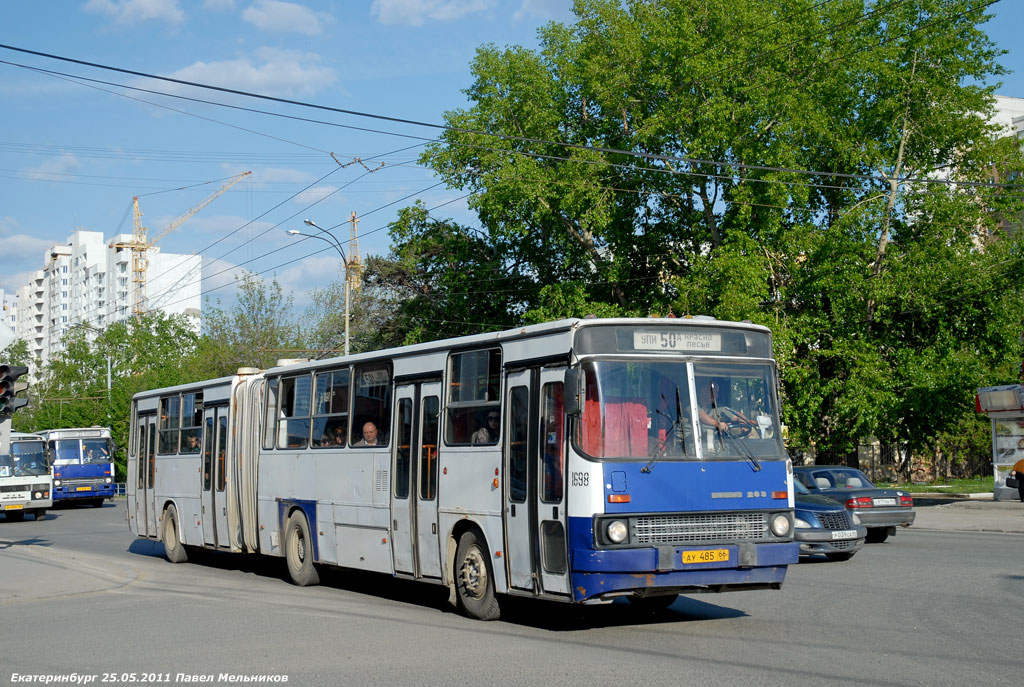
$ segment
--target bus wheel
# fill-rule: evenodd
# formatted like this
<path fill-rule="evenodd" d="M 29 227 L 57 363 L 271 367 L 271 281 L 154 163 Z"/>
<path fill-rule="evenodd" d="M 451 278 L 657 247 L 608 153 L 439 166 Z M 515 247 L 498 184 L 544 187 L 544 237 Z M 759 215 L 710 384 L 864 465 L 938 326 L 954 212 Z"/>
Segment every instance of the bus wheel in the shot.
<path fill-rule="evenodd" d="M 46 520 L 46 508 L 39 508 L 41 509 L 36 509 L 35 514 L 35 521 Z"/>
<path fill-rule="evenodd" d="M 474 532 L 466 532 L 460 539 L 456 554 L 456 586 L 459 603 L 470 617 L 482 620 L 494 620 L 500 618 L 500 608 L 494 592 L 494 580 L 487 550 Z"/>
<path fill-rule="evenodd" d="M 182 563 L 188 561 L 188 555 L 179 537 L 179 526 L 177 521 L 176 508 L 170 504 L 164 512 L 162 520 L 162 538 L 165 550 L 165 554 L 168 560 L 173 563 Z"/>
<path fill-rule="evenodd" d="M 294 511 L 287 520 L 284 540 L 285 544 L 285 555 L 288 571 L 293 583 L 299 586 L 311 586 L 319 583 L 319 577 L 313 563 L 313 547 L 306 518 L 301 511 Z"/>

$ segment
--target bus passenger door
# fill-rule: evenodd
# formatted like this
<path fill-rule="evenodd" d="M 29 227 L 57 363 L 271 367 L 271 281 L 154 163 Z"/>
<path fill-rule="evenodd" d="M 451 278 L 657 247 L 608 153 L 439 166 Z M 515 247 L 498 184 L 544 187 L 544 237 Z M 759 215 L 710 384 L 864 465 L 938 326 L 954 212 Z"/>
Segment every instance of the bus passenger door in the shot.
<path fill-rule="evenodd" d="M 138 419 L 139 442 L 138 453 L 138 465 L 136 481 L 135 515 L 138 534 L 145 536 L 156 536 L 158 525 L 156 521 L 157 515 L 155 511 L 155 496 L 153 492 L 153 482 L 155 475 L 156 421 L 156 415 L 145 415 Z"/>
<path fill-rule="evenodd" d="M 212 546 L 216 546 L 217 537 L 215 511 L 215 476 L 214 471 L 218 450 L 216 428 L 217 407 L 206 407 L 204 413 L 202 440 L 201 482 L 201 515 L 204 544 Z"/>
<path fill-rule="evenodd" d="M 531 370 L 509 373 L 507 380 L 507 397 L 505 407 L 504 480 L 507 489 L 505 494 L 506 504 L 504 509 L 506 540 L 506 561 L 509 585 L 514 588 L 532 591 L 536 590 L 535 577 L 535 566 L 531 534 L 535 529 L 536 516 L 535 489 L 531 490 L 530 467 L 530 458 L 536 451 L 531 451 L 530 429 L 533 425 L 530 405 L 533 383 Z M 535 429 L 531 445 L 536 446 L 537 438 Z"/>
<path fill-rule="evenodd" d="M 403 385 L 396 388 L 395 397 L 394 427 L 392 435 L 391 534 L 395 572 L 415 575 L 416 569 L 413 544 L 414 540 L 413 534 L 415 530 L 412 483 L 415 464 L 412 457 L 414 443 L 413 426 L 416 387 L 412 385 Z"/>
<path fill-rule="evenodd" d="M 540 379 L 539 415 L 536 419 L 539 429 L 539 441 L 536 454 L 538 468 L 537 501 L 541 583 L 545 592 L 562 594 L 569 593 L 567 538 L 565 498 L 566 489 L 565 478 L 566 457 L 565 412 L 563 398 L 564 368 L 542 369 Z"/>
<path fill-rule="evenodd" d="M 227 495 L 226 488 L 227 472 L 226 452 L 227 438 L 227 422 L 228 406 L 217 406 L 215 422 L 216 432 L 216 450 L 213 456 L 214 468 L 213 472 L 214 482 L 212 505 L 214 517 L 214 527 L 217 547 L 230 547 L 230 540 L 227 519 Z"/>
<path fill-rule="evenodd" d="M 414 495 L 416 506 L 416 557 L 418 564 L 418 576 L 441 578 L 441 568 L 438 526 L 438 500 L 437 496 L 440 393 L 441 388 L 440 381 L 421 384 L 418 390 L 419 403 L 413 435 L 416 439 L 418 462 L 415 472 L 418 489 Z"/>

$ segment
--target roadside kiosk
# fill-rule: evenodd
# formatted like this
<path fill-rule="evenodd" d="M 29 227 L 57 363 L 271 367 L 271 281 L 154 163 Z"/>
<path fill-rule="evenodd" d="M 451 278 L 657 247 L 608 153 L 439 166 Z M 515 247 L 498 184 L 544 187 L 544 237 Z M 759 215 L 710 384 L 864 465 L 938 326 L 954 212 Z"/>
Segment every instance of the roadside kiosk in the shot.
<path fill-rule="evenodd" d="M 1024 386 L 1017 384 L 1001 386 L 979 388 L 976 397 L 976 412 L 988 414 L 991 420 L 992 454 L 994 477 L 994 486 L 993 497 L 997 500 L 1019 500 L 1018 489 L 1005 486 L 1005 481 L 1016 462 L 1024 458 Z"/>

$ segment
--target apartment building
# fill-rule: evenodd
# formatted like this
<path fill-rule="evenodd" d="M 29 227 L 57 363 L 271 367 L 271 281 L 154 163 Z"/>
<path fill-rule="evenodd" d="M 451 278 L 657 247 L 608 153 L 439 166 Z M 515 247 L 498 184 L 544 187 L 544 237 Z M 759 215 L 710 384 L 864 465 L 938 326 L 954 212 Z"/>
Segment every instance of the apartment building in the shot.
<path fill-rule="evenodd" d="M 30 282 L 17 291 L 16 334 L 27 342 L 32 356 L 44 362 L 63 349 L 65 338 L 74 325 L 85 325 L 83 335 L 93 338 L 92 330 L 101 330 L 112 324 L 134 316 L 130 234 L 120 234 L 107 241 L 101 232 L 78 231 L 69 236 L 67 243 L 53 246 L 44 254 L 44 268 L 34 273 Z M 144 291 L 145 309 L 189 316 L 197 332 L 200 326 L 202 256 L 162 253 L 158 247 L 147 250 L 148 265 Z"/>

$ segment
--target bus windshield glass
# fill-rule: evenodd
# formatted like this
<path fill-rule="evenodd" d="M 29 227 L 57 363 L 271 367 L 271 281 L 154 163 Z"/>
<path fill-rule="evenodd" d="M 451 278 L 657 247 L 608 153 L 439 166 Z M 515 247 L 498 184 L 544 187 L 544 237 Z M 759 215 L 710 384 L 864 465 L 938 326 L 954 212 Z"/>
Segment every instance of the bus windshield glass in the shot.
<path fill-rule="evenodd" d="M 80 441 L 77 439 L 62 439 L 54 441 L 54 456 L 56 465 L 73 465 L 80 464 L 81 452 Z"/>
<path fill-rule="evenodd" d="M 46 475 L 49 471 L 46 461 L 44 441 L 14 441 L 11 445 L 11 454 L 13 474 L 17 475 L 34 476 Z"/>
<path fill-rule="evenodd" d="M 111 462 L 107 439 L 82 439 L 82 460 L 83 464 L 103 464 Z"/>
<path fill-rule="evenodd" d="M 772 367 L 764 363 L 692 363 L 692 367 L 684 361 L 617 360 L 585 362 L 586 396 L 582 416 L 576 426 L 576 442 L 583 453 L 595 458 L 656 458 L 660 460 L 687 460 L 725 458 L 782 458 L 784 454 L 774 400 L 775 379 Z M 697 398 L 695 413 L 690 399 Z"/>

